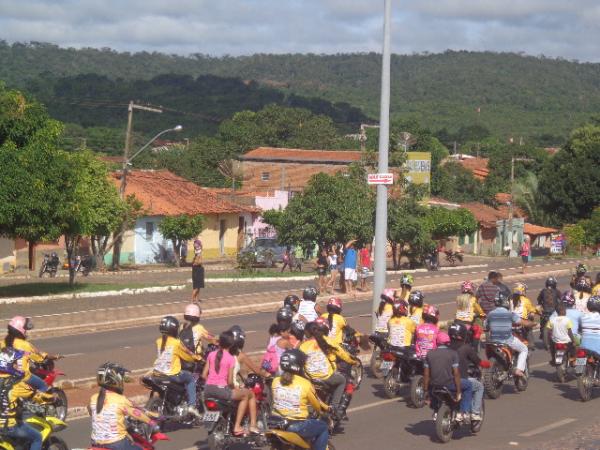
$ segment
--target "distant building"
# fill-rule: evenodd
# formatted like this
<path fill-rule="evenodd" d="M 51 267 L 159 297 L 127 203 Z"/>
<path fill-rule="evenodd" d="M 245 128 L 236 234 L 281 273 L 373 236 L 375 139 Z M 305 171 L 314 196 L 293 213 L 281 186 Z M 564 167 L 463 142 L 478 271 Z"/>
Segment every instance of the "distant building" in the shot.
<path fill-rule="evenodd" d="M 456 162 L 472 173 L 475 178 L 481 181 L 485 180 L 489 174 L 489 167 L 488 169 L 489 159 L 485 158 L 476 157 L 471 155 L 463 154 L 455 154 L 445 158 L 442 162 L 442 164 L 452 161 Z"/>

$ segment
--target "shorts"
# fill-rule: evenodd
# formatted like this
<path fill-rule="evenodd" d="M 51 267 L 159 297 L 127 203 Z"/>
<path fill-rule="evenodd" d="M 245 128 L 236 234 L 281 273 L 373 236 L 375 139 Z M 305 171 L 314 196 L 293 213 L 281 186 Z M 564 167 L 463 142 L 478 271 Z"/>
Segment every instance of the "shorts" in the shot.
<path fill-rule="evenodd" d="M 204 398 L 215 398 L 223 400 L 231 400 L 232 394 L 232 389 L 226 386 L 209 385 L 205 385 L 204 392 Z"/>
<path fill-rule="evenodd" d="M 326 268 L 318 268 L 318 274 L 319 276 L 323 276 L 327 275 L 328 272 Z"/>
<path fill-rule="evenodd" d="M 368 278 L 370 272 L 368 267 L 362 267 L 360 275 L 361 279 L 365 279 Z"/>
<path fill-rule="evenodd" d="M 355 281 L 357 280 L 357 276 L 356 269 L 350 268 L 345 268 L 344 271 L 344 276 L 346 281 Z"/>
<path fill-rule="evenodd" d="M 529 262 L 529 256 L 527 255 L 522 255 L 521 257 L 524 264 Z"/>
<path fill-rule="evenodd" d="M 329 266 L 329 270 L 332 271 L 337 270 L 338 266 L 335 264 L 333 264 Z"/>

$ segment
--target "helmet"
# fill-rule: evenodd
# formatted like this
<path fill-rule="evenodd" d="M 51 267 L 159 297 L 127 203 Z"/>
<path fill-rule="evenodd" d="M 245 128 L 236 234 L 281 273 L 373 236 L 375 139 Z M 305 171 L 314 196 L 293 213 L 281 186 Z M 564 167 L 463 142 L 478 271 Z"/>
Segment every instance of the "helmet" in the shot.
<path fill-rule="evenodd" d="M 122 393 L 125 379 L 125 374 L 130 371 L 115 363 L 107 362 L 99 367 L 97 373 L 97 384 L 104 388 Z"/>
<path fill-rule="evenodd" d="M 405 286 L 412 287 L 413 283 L 413 276 L 409 274 L 403 274 L 400 281 L 400 286 Z"/>
<path fill-rule="evenodd" d="M 587 292 L 591 292 L 591 287 L 590 283 L 586 277 L 581 277 L 576 281 L 575 285 L 575 289 L 579 291 Z"/>
<path fill-rule="evenodd" d="M 455 322 L 456 323 L 454 323 L 448 327 L 448 334 L 451 340 L 460 340 L 464 341 L 466 339 L 467 333 L 468 332 L 467 328 L 464 324 Z"/>
<path fill-rule="evenodd" d="M 303 294 L 302 295 L 304 300 L 316 301 L 318 294 L 317 289 L 313 286 L 308 286 L 303 290 Z"/>
<path fill-rule="evenodd" d="M 8 326 L 8 330 L 12 329 L 20 334 L 24 337 L 27 335 L 27 331 L 33 329 L 33 324 L 30 318 L 21 316 L 15 316 L 9 321 Z"/>
<path fill-rule="evenodd" d="M 555 277 L 551 276 L 547 278 L 545 282 L 545 286 L 548 288 L 556 288 L 557 286 L 557 281 Z"/>
<path fill-rule="evenodd" d="M 418 307 L 422 307 L 423 305 L 424 296 L 422 292 L 418 290 L 416 290 L 409 295 L 409 297 L 408 301 L 410 305 Z"/>
<path fill-rule="evenodd" d="M 188 304 L 185 309 L 184 316 L 185 319 L 188 320 L 195 319 L 199 319 L 201 314 L 201 310 L 199 306 L 197 304 L 191 303 L 193 304 Z"/>
<path fill-rule="evenodd" d="M 394 299 L 395 290 L 391 288 L 385 288 L 380 296 L 381 300 L 391 303 L 393 303 Z"/>
<path fill-rule="evenodd" d="M 304 334 L 305 322 L 301 320 L 294 320 L 291 325 L 290 329 L 290 333 L 300 341 L 302 341 L 304 337 Z"/>
<path fill-rule="evenodd" d="M 277 323 L 286 322 L 290 323 L 292 321 L 294 314 L 293 310 L 290 307 L 284 306 L 277 311 L 276 318 Z"/>
<path fill-rule="evenodd" d="M 296 295 L 291 294 L 286 296 L 283 302 L 283 305 L 286 306 L 290 307 L 293 311 L 297 311 L 298 310 L 298 306 L 300 302 L 300 298 Z"/>
<path fill-rule="evenodd" d="M 330 330 L 328 321 L 321 317 L 319 317 L 313 321 L 314 325 L 326 335 L 328 334 Z"/>
<path fill-rule="evenodd" d="M 591 297 L 587 300 L 587 309 L 591 312 L 600 312 L 600 296 L 596 295 Z"/>
<path fill-rule="evenodd" d="M 434 305 L 424 305 L 424 307 L 422 315 L 424 318 L 427 317 L 437 320 L 439 317 L 439 308 Z"/>
<path fill-rule="evenodd" d="M 16 350 L 11 347 L 5 347 L 0 353 L 0 373 L 10 374 L 12 376 L 20 379 L 24 376 L 24 372 L 15 368 L 15 363 L 24 356 L 24 352 Z"/>
<path fill-rule="evenodd" d="M 519 295 L 521 296 L 526 294 L 526 286 L 521 283 L 517 283 L 513 289 L 512 293 L 514 294 L 512 295 Z"/>
<path fill-rule="evenodd" d="M 342 310 L 342 301 L 340 298 L 336 297 L 331 297 L 328 302 L 327 306 L 327 310 L 329 313 L 333 313 L 340 314 Z"/>
<path fill-rule="evenodd" d="M 575 297 L 572 292 L 571 290 L 568 290 L 563 293 L 561 297 L 561 301 L 567 308 L 571 308 L 575 305 L 576 301 Z"/>
<path fill-rule="evenodd" d="M 581 263 L 579 263 L 576 267 L 576 271 L 577 275 L 584 275 L 588 270 L 587 266 L 585 264 Z"/>
<path fill-rule="evenodd" d="M 437 345 L 446 345 L 450 342 L 450 338 L 448 334 L 446 332 L 440 331 L 437 336 Z"/>
<path fill-rule="evenodd" d="M 306 355 L 302 351 L 295 349 L 290 349 L 283 352 L 280 359 L 279 366 L 282 371 L 300 375 L 303 371 L 304 366 L 306 361 Z"/>
<path fill-rule="evenodd" d="M 467 280 L 462 283 L 461 284 L 461 293 L 473 293 L 475 289 L 474 284 L 470 281 Z"/>
<path fill-rule="evenodd" d="M 510 308 L 509 300 L 505 293 L 501 291 L 498 291 L 494 299 L 494 305 L 498 307 L 502 307 L 508 309 Z"/>
<path fill-rule="evenodd" d="M 244 346 L 245 342 L 245 333 L 241 327 L 237 325 L 233 325 L 229 330 L 233 335 L 234 339 L 234 345 L 237 349 L 242 350 Z"/>
<path fill-rule="evenodd" d="M 393 311 L 394 315 L 398 316 L 396 315 L 406 316 L 408 312 L 407 309 L 406 302 L 402 301 L 403 300 L 398 300 L 393 302 Z"/>
<path fill-rule="evenodd" d="M 159 326 L 159 330 L 161 334 L 166 335 L 173 337 L 177 337 L 179 328 L 179 322 L 176 317 L 170 316 L 166 316 L 161 319 L 161 321 Z"/>

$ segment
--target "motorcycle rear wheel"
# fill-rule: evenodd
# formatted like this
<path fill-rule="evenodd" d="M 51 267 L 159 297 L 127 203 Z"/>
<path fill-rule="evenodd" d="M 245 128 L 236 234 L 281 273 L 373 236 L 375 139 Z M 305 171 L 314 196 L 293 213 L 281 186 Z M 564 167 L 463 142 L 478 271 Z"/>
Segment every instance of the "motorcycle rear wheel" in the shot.
<path fill-rule="evenodd" d="M 435 425 L 436 436 L 440 442 L 445 443 L 449 442 L 451 440 L 453 433 L 452 415 L 452 411 L 449 406 L 443 403 L 438 410 Z"/>
<path fill-rule="evenodd" d="M 226 424 L 222 417 L 209 434 L 207 439 L 207 443 L 210 450 L 220 450 L 224 449 L 224 437 L 226 430 Z"/>
<path fill-rule="evenodd" d="M 415 408 L 420 408 L 424 407 L 425 403 L 425 398 L 424 381 L 423 376 L 417 375 L 412 378 L 410 386 L 410 401 L 411 405 Z"/>
<path fill-rule="evenodd" d="M 503 383 L 499 383 L 496 381 L 499 375 L 500 370 L 497 363 L 493 358 L 490 361 L 491 366 L 489 368 L 483 369 L 482 373 L 482 377 L 484 386 L 484 390 L 487 396 L 492 399 L 496 399 L 499 398 L 502 392 Z"/>
<path fill-rule="evenodd" d="M 568 360 L 566 356 L 568 356 L 566 354 L 565 357 L 563 361 L 560 365 L 556 366 L 556 373 L 557 379 L 559 383 L 565 383 L 566 379 L 567 370 L 567 366 Z"/>
<path fill-rule="evenodd" d="M 580 397 L 583 402 L 586 402 L 592 399 L 593 381 L 593 368 L 587 365 L 585 371 L 577 380 L 577 386 Z"/>
<path fill-rule="evenodd" d="M 392 367 L 392 368 L 385 377 L 383 387 L 384 387 L 384 391 L 387 397 L 391 399 L 396 398 L 398 394 L 398 389 L 397 380 L 399 373 L 399 367 Z"/>

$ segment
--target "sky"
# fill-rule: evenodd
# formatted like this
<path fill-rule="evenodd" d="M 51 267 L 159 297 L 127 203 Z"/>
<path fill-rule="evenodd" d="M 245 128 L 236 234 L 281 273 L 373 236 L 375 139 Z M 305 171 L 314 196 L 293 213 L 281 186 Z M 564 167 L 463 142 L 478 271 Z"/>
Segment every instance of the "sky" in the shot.
<path fill-rule="evenodd" d="M 154 51 L 184 55 L 199 53 L 218 56 L 260 53 L 337 53 L 381 51 L 383 11 L 383 0 L 53 0 L 0 0 L 0 38 L 9 42 L 37 41 L 54 43 L 64 47 L 108 47 L 121 51 Z M 600 0 L 392 0 L 393 8 L 392 31 L 392 52 L 403 54 L 427 52 L 435 53 L 447 50 L 506 51 L 600 63 Z"/>

